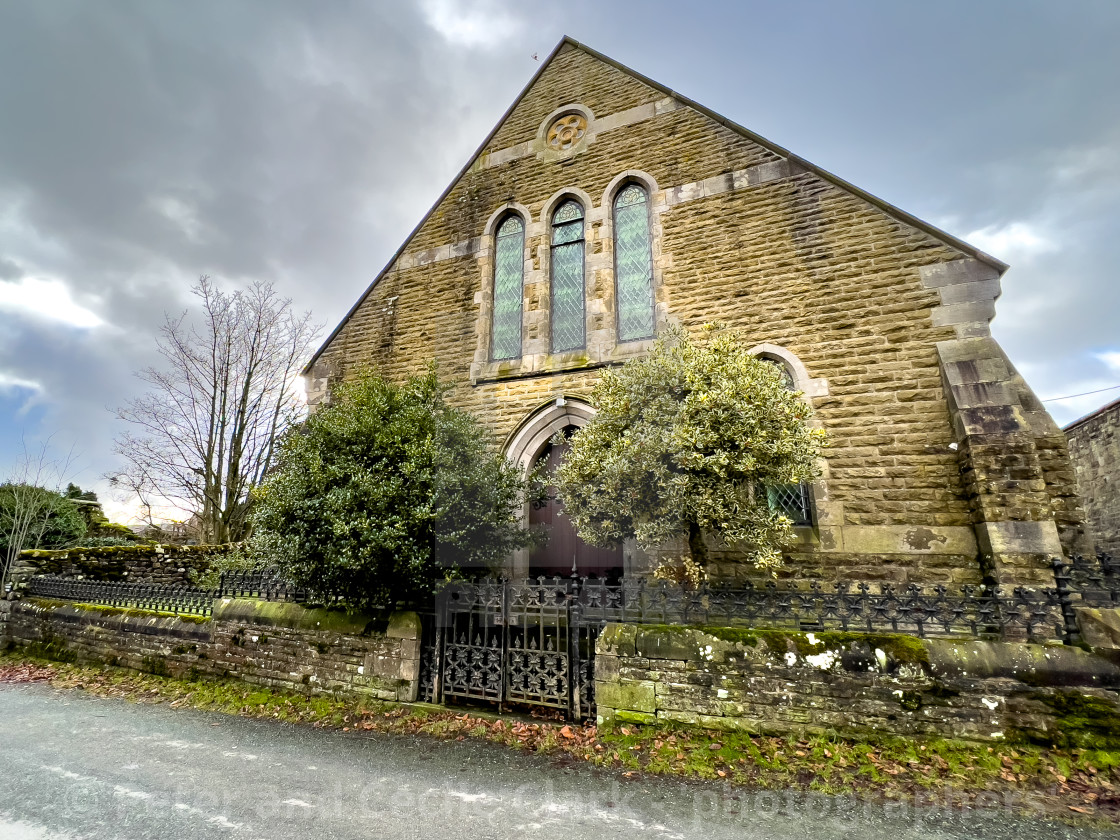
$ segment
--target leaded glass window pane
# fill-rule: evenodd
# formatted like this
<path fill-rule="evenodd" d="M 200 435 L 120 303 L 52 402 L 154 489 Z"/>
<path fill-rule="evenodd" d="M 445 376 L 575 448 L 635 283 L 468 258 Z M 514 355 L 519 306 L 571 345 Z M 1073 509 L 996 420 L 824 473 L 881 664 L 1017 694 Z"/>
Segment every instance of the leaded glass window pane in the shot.
<path fill-rule="evenodd" d="M 648 203 L 646 189 L 631 183 L 618 193 L 614 203 L 615 255 L 619 341 L 626 341 L 652 337 L 654 333 L 654 303 Z"/>
<path fill-rule="evenodd" d="M 565 201 L 555 212 L 553 218 L 553 225 L 560 225 L 569 222 L 583 219 L 583 211 L 578 202 L 572 201 Z"/>
<path fill-rule="evenodd" d="M 511 215 L 499 226 L 496 238 L 493 305 L 492 358 L 496 360 L 516 358 L 521 356 L 521 338 L 524 258 L 524 229 L 520 218 Z"/>
<path fill-rule="evenodd" d="M 809 499 L 808 486 L 804 484 L 791 484 L 766 487 L 769 509 L 781 512 L 792 521 L 794 525 L 810 525 L 812 520 Z"/>
<path fill-rule="evenodd" d="M 552 224 L 551 273 L 551 347 L 554 352 L 562 352 L 582 348 L 585 343 L 584 231 L 583 207 L 572 200 L 561 205 L 553 215 Z"/>

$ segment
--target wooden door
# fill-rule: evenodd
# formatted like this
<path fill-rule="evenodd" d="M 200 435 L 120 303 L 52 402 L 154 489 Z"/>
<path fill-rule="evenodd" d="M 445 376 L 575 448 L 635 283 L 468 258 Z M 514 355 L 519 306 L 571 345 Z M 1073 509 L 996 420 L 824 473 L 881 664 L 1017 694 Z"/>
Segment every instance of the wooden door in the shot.
<path fill-rule="evenodd" d="M 578 536 L 569 518 L 564 514 L 562 502 L 557 498 L 555 485 L 548 488 L 549 499 L 540 507 L 530 506 L 530 525 L 543 525 L 549 534 L 548 542 L 530 555 L 530 578 L 555 576 L 570 577 L 574 568 L 580 576 L 620 579 L 623 572 L 622 547 L 600 548 L 587 544 Z M 553 474 L 570 446 L 566 443 L 549 444 L 537 459 L 536 465 L 545 464 L 548 473 Z"/>

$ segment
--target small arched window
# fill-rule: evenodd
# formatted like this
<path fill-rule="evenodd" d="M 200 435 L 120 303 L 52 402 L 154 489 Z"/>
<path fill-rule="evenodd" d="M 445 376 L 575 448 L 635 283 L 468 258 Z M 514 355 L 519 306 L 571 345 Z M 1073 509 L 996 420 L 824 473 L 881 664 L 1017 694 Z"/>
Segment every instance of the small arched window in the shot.
<path fill-rule="evenodd" d="M 642 186 L 632 183 L 620 190 L 614 199 L 615 274 L 619 341 L 627 341 L 650 338 L 654 335 L 654 303 L 648 193 Z"/>
<path fill-rule="evenodd" d="M 812 525 L 812 517 L 809 484 L 794 484 L 767 486 L 766 490 L 769 507 L 782 513 L 790 519 L 794 525 Z M 796 381 L 789 367 L 780 359 L 764 355 L 759 357 L 763 361 L 773 365 L 781 375 L 786 389 L 792 391 L 796 390 Z"/>
<path fill-rule="evenodd" d="M 524 224 L 517 215 L 509 215 L 498 227 L 495 240 L 492 339 L 491 344 L 491 357 L 495 360 L 513 359 L 521 356 L 524 256 Z"/>
<path fill-rule="evenodd" d="M 794 377 L 788 366 L 782 360 L 769 356 L 763 355 L 758 358 L 774 366 L 782 376 L 783 382 L 787 390 L 796 390 L 796 385 Z"/>
<path fill-rule="evenodd" d="M 553 352 L 564 352 L 582 348 L 585 344 L 584 220 L 584 211 L 580 204 L 571 199 L 561 204 L 552 216 L 551 257 L 551 348 Z"/>

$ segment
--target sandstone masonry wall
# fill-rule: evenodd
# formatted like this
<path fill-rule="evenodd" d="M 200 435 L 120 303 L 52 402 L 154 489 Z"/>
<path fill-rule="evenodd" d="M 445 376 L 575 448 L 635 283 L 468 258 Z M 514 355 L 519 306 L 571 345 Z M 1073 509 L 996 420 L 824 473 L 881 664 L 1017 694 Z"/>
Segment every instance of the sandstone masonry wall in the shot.
<path fill-rule="evenodd" d="M 1077 735 L 1065 731 L 1061 710 L 1070 694 L 1101 703 L 1107 717 L 1120 710 L 1120 672 L 1110 663 L 1079 650 L 1033 645 L 933 642 L 902 636 L 691 629 L 661 626 L 609 625 L 598 640 L 595 672 L 597 708 L 600 721 L 647 723 L 669 721 L 705 727 L 770 732 L 833 731 L 856 735 L 869 732 L 979 739 L 1024 738 L 1042 742 L 1061 742 Z"/>
<path fill-rule="evenodd" d="M 1065 429 L 1070 455 L 1075 469 L 1077 482 L 1083 501 L 1088 527 L 1097 549 L 1120 558 L 1120 399 Z"/>
<path fill-rule="evenodd" d="M 1025 454 L 1015 450 L 1004 465 L 998 436 L 966 447 L 946 391 L 944 346 L 986 334 L 999 290 L 998 271 L 926 231 L 902 222 L 859 196 L 579 48 L 564 46 L 463 176 L 457 181 L 316 360 L 307 377 L 311 402 L 329 398 L 329 384 L 370 367 L 395 380 L 420 372 L 433 358 L 453 388 L 448 399 L 479 417 L 503 445 L 532 413 L 560 399 L 586 399 L 602 368 L 648 351 L 649 343 L 616 341 L 611 188 L 630 176 L 649 187 L 656 309 L 659 321 L 696 327 L 719 319 L 740 330 L 750 345 L 775 344 L 798 356 L 815 388 L 806 390 L 817 423 L 831 434 L 824 476 L 814 487 L 815 528 L 801 529 L 793 560 L 801 572 L 830 578 L 867 575 L 904 582 L 978 583 L 986 571 L 981 551 L 1060 551 L 1054 509 L 1066 530 L 1076 530 L 1080 514 L 1059 446 L 1036 452 L 1034 441 L 1057 428 L 1025 432 Z M 586 207 L 587 349 L 555 355 L 549 352 L 549 212 L 564 191 L 578 198 Z M 488 357 L 493 272 L 491 223 L 507 210 L 526 218 L 522 358 L 495 364 Z M 553 110 L 576 103 L 591 110 L 588 139 L 566 155 L 543 148 L 538 132 Z M 1003 538 L 1002 522 L 1043 522 L 1026 537 Z M 1042 562 L 1010 574 L 1007 583 L 1034 583 Z M 994 518 L 995 540 L 980 546 L 977 526 Z M 717 574 L 734 577 L 744 572 L 729 562 Z"/>
<path fill-rule="evenodd" d="M 195 674 L 234 678 L 249 683 L 318 694 L 340 692 L 392 700 L 415 700 L 418 686 L 420 627 L 416 614 L 395 614 L 386 630 L 368 626 L 368 617 L 347 617 L 323 610 L 308 610 L 293 604 L 270 604 L 227 598 L 225 618 L 203 619 L 158 616 L 29 599 L 0 604 L 9 608 L 8 641 L 20 647 L 45 648 L 54 656 L 72 657 L 82 663 L 106 663 L 136 670 L 179 677 Z"/>

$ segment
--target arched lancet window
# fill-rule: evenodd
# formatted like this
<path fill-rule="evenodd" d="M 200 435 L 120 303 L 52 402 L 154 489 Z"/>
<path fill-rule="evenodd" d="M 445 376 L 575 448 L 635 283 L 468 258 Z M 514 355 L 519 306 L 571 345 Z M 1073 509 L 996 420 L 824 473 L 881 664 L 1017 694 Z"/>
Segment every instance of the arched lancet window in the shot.
<path fill-rule="evenodd" d="M 648 194 L 642 186 L 632 183 L 623 188 L 615 197 L 614 204 L 615 270 L 619 341 L 627 341 L 650 338 L 654 335 L 654 301 Z"/>
<path fill-rule="evenodd" d="M 509 215 L 498 227 L 495 240 L 492 339 L 491 344 L 491 356 L 494 360 L 513 359 L 521 356 L 524 255 L 524 224 L 517 215 Z"/>
<path fill-rule="evenodd" d="M 771 509 L 780 511 L 792 521 L 794 525 L 812 525 L 812 510 L 810 502 L 809 484 L 796 484 L 766 486 L 768 503 Z M 763 355 L 758 358 L 772 365 L 779 371 L 787 390 L 796 390 L 796 382 L 790 369 L 781 359 Z"/>
<path fill-rule="evenodd" d="M 579 203 L 569 200 L 561 204 L 552 216 L 551 259 L 551 348 L 553 352 L 563 352 L 582 348 L 585 344 L 584 222 L 584 212 Z"/>

